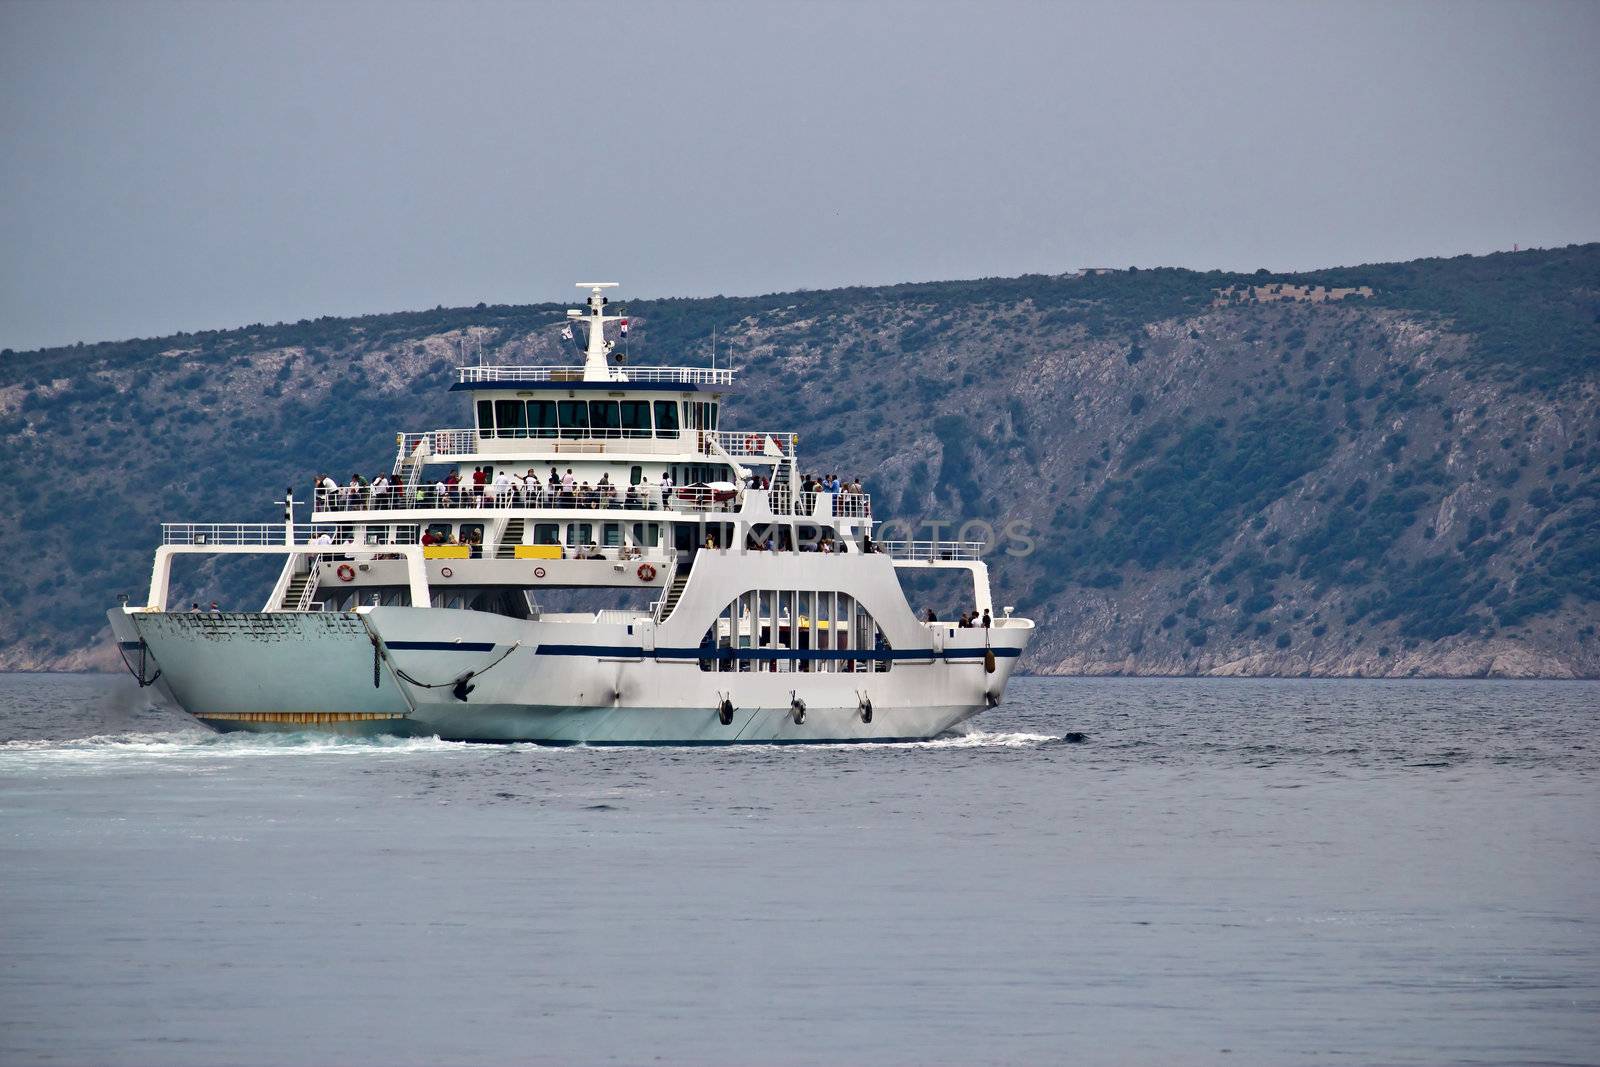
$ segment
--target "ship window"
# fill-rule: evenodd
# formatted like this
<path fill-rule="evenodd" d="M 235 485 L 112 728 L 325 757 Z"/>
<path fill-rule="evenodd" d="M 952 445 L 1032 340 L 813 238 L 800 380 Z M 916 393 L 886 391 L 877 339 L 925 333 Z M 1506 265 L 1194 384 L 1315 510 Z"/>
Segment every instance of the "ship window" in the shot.
<path fill-rule="evenodd" d="M 425 530 L 435 543 L 443 543 L 448 542 L 452 534 L 452 526 L 448 523 L 430 523 Z"/>
<path fill-rule="evenodd" d="M 491 436 L 494 428 L 493 411 L 493 405 L 491 401 L 481 399 L 477 404 L 477 417 L 479 433 L 484 436 Z"/>
<path fill-rule="evenodd" d="M 649 438 L 651 429 L 650 401 L 621 401 L 620 407 L 622 436 L 626 438 Z"/>
<path fill-rule="evenodd" d="M 642 467 L 638 465 L 633 465 L 630 469 L 630 485 L 639 485 L 643 479 Z"/>
<path fill-rule="evenodd" d="M 560 543 L 560 527 L 558 523 L 536 523 L 534 529 L 534 545 L 556 545 Z"/>
<path fill-rule="evenodd" d="M 634 523 L 632 529 L 633 542 L 636 547 L 657 547 L 660 542 L 660 525 L 656 523 Z"/>
<path fill-rule="evenodd" d="M 588 406 L 585 401 L 573 400 L 558 401 L 559 426 L 562 438 L 574 438 L 586 436 L 588 428 Z"/>
<path fill-rule="evenodd" d="M 679 420 L 678 405 L 676 401 L 656 400 L 655 405 L 655 432 L 657 438 L 668 439 L 676 439 L 679 435 L 680 424 Z"/>
<path fill-rule="evenodd" d="M 603 546 L 608 547 L 619 547 L 622 543 L 622 527 L 620 523 L 604 523 L 603 528 Z"/>
<path fill-rule="evenodd" d="M 523 401 L 514 399 L 495 401 L 495 421 L 497 436 L 503 438 L 522 438 L 527 436 L 525 426 L 525 406 Z"/>
<path fill-rule="evenodd" d="M 710 406 L 710 429 L 716 430 L 718 426 L 719 410 L 720 405 L 713 402 Z"/>
<path fill-rule="evenodd" d="M 575 523 L 567 523 L 567 545 L 573 547 L 587 545 L 593 541 L 593 527 L 591 523 Z"/>
<path fill-rule="evenodd" d="M 469 544 L 477 546 L 482 546 L 484 534 L 484 525 L 480 523 L 463 523 L 460 527 L 460 539 L 463 544 Z"/>
<path fill-rule="evenodd" d="M 527 402 L 527 423 L 531 431 L 530 436 L 549 438 L 557 436 L 557 419 L 556 402 L 548 400 L 533 400 Z"/>
<path fill-rule="evenodd" d="M 364 534 L 364 543 L 368 545 L 383 545 L 388 543 L 389 530 L 387 526 L 366 526 Z"/>
<path fill-rule="evenodd" d="M 395 529 L 395 533 L 393 543 L 413 545 L 418 543 L 419 529 L 416 525 L 397 525 Z"/>
<path fill-rule="evenodd" d="M 595 400 L 589 402 L 589 412 L 591 436 L 595 437 L 614 438 L 620 436 L 620 419 L 617 400 Z"/>

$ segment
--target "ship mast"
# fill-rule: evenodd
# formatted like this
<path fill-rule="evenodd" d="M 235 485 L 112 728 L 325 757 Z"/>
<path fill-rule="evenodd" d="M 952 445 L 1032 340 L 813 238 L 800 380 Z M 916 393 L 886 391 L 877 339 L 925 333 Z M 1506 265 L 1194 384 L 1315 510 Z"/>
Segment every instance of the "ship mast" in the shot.
<path fill-rule="evenodd" d="M 587 318 L 588 324 L 588 333 L 583 381 L 610 381 L 621 377 L 612 370 L 608 360 L 608 348 L 604 334 L 604 323 L 612 321 L 619 321 L 621 316 L 605 315 L 604 309 L 608 301 L 602 290 L 619 286 L 614 282 L 579 282 L 575 287 L 592 290 L 586 302 L 589 310 L 587 315 L 579 309 L 568 309 L 567 316 L 571 319 Z"/>

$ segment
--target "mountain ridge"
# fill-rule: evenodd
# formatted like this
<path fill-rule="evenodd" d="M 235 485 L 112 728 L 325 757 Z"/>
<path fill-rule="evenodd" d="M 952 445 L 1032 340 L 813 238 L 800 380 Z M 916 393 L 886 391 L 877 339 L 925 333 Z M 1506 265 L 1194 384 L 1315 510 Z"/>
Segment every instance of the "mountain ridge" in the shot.
<path fill-rule="evenodd" d="M 1041 632 L 1025 666 L 1043 673 L 1600 676 L 1600 424 L 1600 244 L 1271 275 L 1156 269 L 629 302 L 631 351 L 653 362 L 704 362 L 715 334 L 720 358 L 740 365 L 744 390 L 727 405 L 733 427 L 800 431 L 802 466 L 863 475 L 879 515 L 914 523 L 1024 523 L 1034 534 L 1031 554 L 993 557 L 997 600 L 1039 617 Z M 269 519 L 286 483 L 302 487 L 317 470 L 387 470 L 392 432 L 468 423 L 464 401 L 441 396 L 458 353 L 496 363 L 570 361 L 558 332 L 565 304 L 458 307 L 0 354 L 0 419 L 25 474 L 0 487 L 12 523 L 0 536 L 12 569 L 0 592 L 0 665 L 16 670 L 113 666 L 100 615 L 117 592 L 141 594 L 160 521 Z M 177 595 L 255 607 L 265 595 L 262 561 L 218 560 L 197 566 Z M 916 577 L 912 595 L 954 611 L 959 593 L 947 583 Z"/>

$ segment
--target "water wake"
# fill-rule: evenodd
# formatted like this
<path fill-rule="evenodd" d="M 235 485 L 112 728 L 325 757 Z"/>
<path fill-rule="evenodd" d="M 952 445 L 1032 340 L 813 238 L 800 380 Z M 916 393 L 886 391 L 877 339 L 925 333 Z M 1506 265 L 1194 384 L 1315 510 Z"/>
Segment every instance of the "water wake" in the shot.
<path fill-rule="evenodd" d="M 41 764 L 113 764 L 129 760 L 196 759 L 228 760 L 288 756 L 353 756 L 394 755 L 461 750 L 469 746 L 436 738 L 371 737 L 357 738 L 323 734 L 216 734 L 200 729 L 162 732 L 101 735 L 65 740 L 17 740 L 0 743 L 0 768 L 12 763 Z"/>

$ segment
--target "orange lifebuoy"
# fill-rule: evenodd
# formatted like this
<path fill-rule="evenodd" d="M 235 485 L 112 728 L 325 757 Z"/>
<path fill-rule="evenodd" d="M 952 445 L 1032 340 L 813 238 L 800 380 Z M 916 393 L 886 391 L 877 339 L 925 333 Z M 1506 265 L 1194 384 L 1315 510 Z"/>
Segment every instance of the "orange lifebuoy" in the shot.
<path fill-rule="evenodd" d="M 641 563 L 636 572 L 638 577 L 641 581 L 648 582 L 653 581 L 656 576 L 656 570 L 653 565 L 646 563 Z"/>
<path fill-rule="evenodd" d="M 352 581 L 356 575 L 355 569 L 349 563 L 341 563 L 336 570 L 336 575 L 341 581 L 348 582 Z"/>

